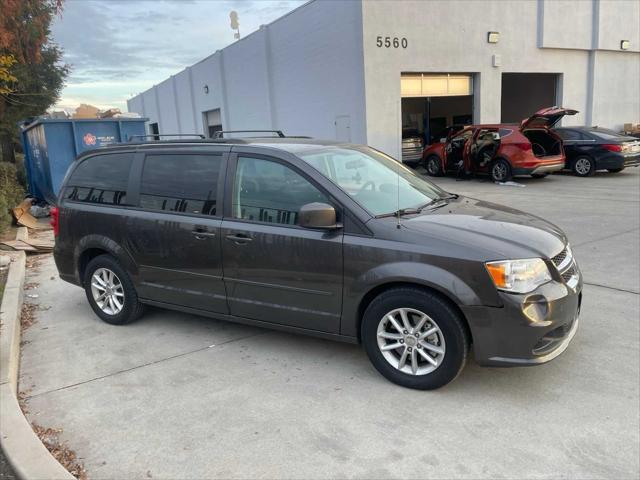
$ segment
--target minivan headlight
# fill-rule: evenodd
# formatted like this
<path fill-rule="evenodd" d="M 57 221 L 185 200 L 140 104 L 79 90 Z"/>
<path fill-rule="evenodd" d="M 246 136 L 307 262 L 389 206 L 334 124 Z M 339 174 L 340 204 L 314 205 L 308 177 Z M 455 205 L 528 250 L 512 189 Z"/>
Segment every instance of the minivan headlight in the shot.
<path fill-rule="evenodd" d="M 551 280 L 551 276 L 546 263 L 540 258 L 534 258 L 532 259 L 509 260 L 503 261 L 487 262 L 486 267 L 496 287 L 500 290 L 516 293 L 526 293 L 530 292 L 539 286 Z"/>

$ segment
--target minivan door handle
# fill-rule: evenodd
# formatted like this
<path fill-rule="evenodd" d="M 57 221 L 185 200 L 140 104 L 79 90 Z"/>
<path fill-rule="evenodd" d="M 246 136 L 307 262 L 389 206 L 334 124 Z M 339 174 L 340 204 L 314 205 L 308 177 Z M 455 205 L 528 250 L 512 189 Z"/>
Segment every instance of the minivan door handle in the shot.
<path fill-rule="evenodd" d="M 226 239 L 230 240 L 236 243 L 237 244 L 244 244 L 252 241 L 252 239 L 249 235 L 242 233 L 238 233 L 234 234 L 230 234 L 226 236 Z"/>
<path fill-rule="evenodd" d="M 217 235 L 213 232 L 209 232 L 205 229 L 201 227 L 197 227 L 191 232 L 195 237 L 195 238 L 199 240 L 203 240 L 207 238 L 208 237 L 214 237 Z"/>

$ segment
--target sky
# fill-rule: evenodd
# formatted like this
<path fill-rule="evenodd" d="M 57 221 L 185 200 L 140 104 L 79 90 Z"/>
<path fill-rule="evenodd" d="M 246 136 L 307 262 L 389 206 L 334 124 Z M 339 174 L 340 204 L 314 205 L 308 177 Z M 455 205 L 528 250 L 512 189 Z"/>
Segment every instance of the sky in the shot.
<path fill-rule="evenodd" d="M 62 14 L 52 25 L 52 38 L 64 51 L 63 61 L 71 66 L 71 72 L 56 108 L 72 111 L 81 103 L 91 104 L 101 109 L 114 107 L 126 112 L 126 99 L 145 90 L 235 41 L 234 32 L 230 26 L 229 13 L 233 10 L 238 12 L 240 32 L 243 37 L 303 4 L 305 0 L 66 0 Z"/>

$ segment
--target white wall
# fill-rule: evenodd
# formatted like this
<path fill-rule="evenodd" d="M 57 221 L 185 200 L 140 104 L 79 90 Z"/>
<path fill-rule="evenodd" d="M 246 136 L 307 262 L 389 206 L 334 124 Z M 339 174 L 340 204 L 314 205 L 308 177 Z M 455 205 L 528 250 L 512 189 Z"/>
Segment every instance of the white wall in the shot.
<path fill-rule="evenodd" d="M 593 104 L 590 124 L 611 128 L 618 131 L 622 129 L 624 123 L 640 123 L 640 54 L 631 54 L 619 51 L 596 51 L 594 55 Z"/>
<path fill-rule="evenodd" d="M 159 123 L 161 133 L 204 133 L 203 112 L 220 107 L 223 129 L 280 129 L 291 135 L 308 135 L 324 138 L 336 138 L 336 117 L 349 124 L 353 142 L 367 143 L 397 157 L 400 151 L 400 77 L 402 72 L 465 73 L 474 74 L 474 122 L 499 123 L 501 116 L 501 81 L 503 72 L 560 74 L 559 104 L 579 110 L 578 115 L 565 119 L 566 126 L 593 123 L 617 129 L 627 122 L 640 122 L 640 53 L 640 30 L 638 26 L 640 3 L 635 0 L 586 0 L 579 2 L 564 0 L 460 0 L 348 1 L 314 0 L 187 69 L 167 81 L 128 101 L 129 107 Z M 377 48 L 376 36 L 407 38 L 409 48 Z M 501 32 L 498 44 L 487 43 L 487 31 Z M 631 51 L 619 51 L 620 39 L 631 40 Z M 492 66 L 493 55 L 501 56 L 501 67 Z"/>
<path fill-rule="evenodd" d="M 636 0 L 599 0 L 596 4 L 596 8 L 598 15 L 597 31 L 598 31 L 596 48 L 604 50 L 620 51 L 620 40 L 628 40 L 632 43 L 628 52 L 640 52 L 640 3 Z"/>
<path fill-rule="evenodd" d="M 593 47 L 594 38 L 593 34 L 594 4 L 591 0 L 539 0 L 537 8 L 540 21 L 538 33 L 538 46 L 545 48 L 562 48 L 589 50 Z"/>
<path fill-rule="evenodd" d="M 563 79 L 559 94 L 560 104 L 579 110 L 579 114 L 565 120 L 564 125 L 582 125 L 593 119 L 603 126 L 618 128 L 625 122 L 637 122 L 640 108 L 638 96 L 640 54 L 619 51 L 619 40 L 611 40 L 625 34 L 633 43 L 638 35 L 638 2 L 632 5 L 601 0 L 574 2 L 551 0 L 526 0 L 482 1 L 468 0 L 423 2 L 378 0 L 363 2 L 363 31 L 367 109 L 367 143 L 397 157 L 400 151 L 400 76 L 402 72 L 476 73 L 475 85 L 476 105 L 474 121 L 485 123 L 499 122 L 501 107 L 501 76 L 503 72 L 542 73 L 559 73 Z M 377 35 L 408 38 L 408 49 L 378 48 L 376 42 Z M 486 37 L 489 31 L 501 32 L 498 44 L 489 44 Z M 598 44 L 618 51 L 592 53 L 594 37 Z M 492 55 L 501 56 L 501 67 L 492 67 Z M 618 29 L 612 28 L 613 18 L 619 25 Z"/>
<path fill-rule="evenodd" d="M 176 98 L 179 111 L 178 114 L 178 119 L 179 129 L 177 133 L 197 133 L 198 129 L 197 118 L 192 107 L 192 94 L 189 76 L 189 72 L 186 70 L 173 77 L 174 87 L 174 92 L 177 96 Z"/>
<path fill-rule="evenodd" d="M 336 139 L 336 117 L 349 115 L 350 119 L 352 142 L 364 143 L 366 139 L 364 118 L 365 114 L 364 80 L 361 23 L 361 4 L 356 1 L 341 2 L 324 0 L 309 3 L 269 26 L 269 32 L 274 114 L 275 125 L 291 135 L 307 135 L 331 139 Z"/>
<path fill-rule="evenodd" d="M 178 118 L 173 88 L 172 77 L 171 77 L 156 86 L 156 95 L 158 102 L 158 109 L 160 133 L 169 134 L 179 133 Z"/>
<path fill-rule="evenodd" d="M 161 133 L 204 133 L 203 112 L 217 108 L 221 109 L 223 129 L 230 130 L 253 129 L 282 129 L 286 134 L 312 136 L 332 139 L 336 138 L 335 117 L 347 115 L 351 118 L 351 136 L 353 142 L 364 142 L 366 138 L 364 126 L 365 105 L 360 3 L 317 0 L 306 4 L 180 73 L 128 102 L 129 110 L 144 108 L 140 113 L 150 117 L 150 122 L 159 121 Z M 174 80 L 177 102 L 172 92 Z M 203 91 L 206 84 L 209 90 L 208 95 Z M 154 101 L 157 91 L 158 105 Z"/>

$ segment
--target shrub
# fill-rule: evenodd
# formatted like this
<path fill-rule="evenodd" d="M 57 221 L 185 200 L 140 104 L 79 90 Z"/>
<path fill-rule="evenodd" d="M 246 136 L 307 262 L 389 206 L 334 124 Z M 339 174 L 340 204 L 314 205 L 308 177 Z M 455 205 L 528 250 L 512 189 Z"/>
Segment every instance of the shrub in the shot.
<path fill-rule="evenodd" d="M 24 154 L 16 152 L 15 155 L 16 161 L 15 165 L 16 165 L 18 184 L 19 183 L 26 192 L 27 188 L 27 178 L 26 171 L 24 163 Z"/>
<path fill-rule="evenodd" d="M 10 224 L 12 218 L 11 209 L 18 205 L 24 199 L 24 189 L 19 183 L 16 165 L 8 162 L 0 162 L 0 233 Z"/>

